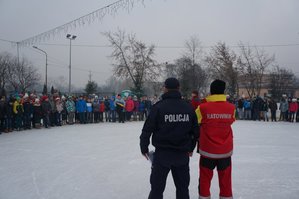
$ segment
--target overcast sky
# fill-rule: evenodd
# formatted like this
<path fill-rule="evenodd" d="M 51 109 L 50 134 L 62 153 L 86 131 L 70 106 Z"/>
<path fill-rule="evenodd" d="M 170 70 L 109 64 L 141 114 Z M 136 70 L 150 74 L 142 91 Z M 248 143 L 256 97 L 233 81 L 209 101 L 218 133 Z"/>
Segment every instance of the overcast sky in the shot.
<path fill-rule="evenodd" d="M 148 44 L 153 44 L 157 45 L 156 58 L 159 62 L 171 62 L 180 57 L 183 51 L 184 42 L 194 35 L 198 36 L 203 46 L 212 46 L 221 40 L 230 46 L 236 46 L 240 41 L 254 45 L 270 45 L 291 44 L 291 46 L 283 46 L 263 47 L 270 54 L 275 54 L 276 62 L 282 67 L 290 69 L 298 76 L 299 72 L 299 0 L 144 0 L 144 5 L 138 2 L 130 12 L 120 11 L 114 16 L 105 16 L 101 23 L 96 21 L 88 25 L 74 29 L 68 33 L 76 35 L 77 39 L 72 42 L 72 84 L 83 87 L 87 83 L 89 71 L 92 71 L 92 79 L 101 85 L 112 73 L 112 60 L 108 57 L 112 50 L 107 47 L 83 47 L 74 45 L 107 45 L 108 41 L 101 33 L 107 31 L 114 31 L 118 28 L 125 30 L 130 33 L 136 33 L 137 38 Z M 20 41 L 46 31 L 82 16 L 116 1 L 114 0 L 0 0 L 0 39 L 15 41 Z M 69 48 L 69 42 L 64 33 L 42 43 L 33 44 L 49 53 L 48 79 L 61 76 L 68 82 Z M 20 55 L 30 60 L 44 77 L 45 65 L 45 56 L 30 46 L 20 48 Z M 0 41 L 0 52 L 9 52 L 16 55 L 16 47 L 6 42 Z M 237 48 L 232 47 L 237 52 Z"/>

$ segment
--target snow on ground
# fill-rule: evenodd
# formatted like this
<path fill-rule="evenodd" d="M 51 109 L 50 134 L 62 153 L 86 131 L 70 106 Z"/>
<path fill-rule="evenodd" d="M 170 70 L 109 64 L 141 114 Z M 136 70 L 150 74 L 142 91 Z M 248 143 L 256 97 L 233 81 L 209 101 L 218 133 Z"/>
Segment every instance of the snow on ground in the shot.
<path fill-rule="evenodd" d="M 16 132 L 0 135 L 0 199 L 138 199 L 147 198 L 150 186 L 149 182 L 150 168 L 150 163 L 141 156 L 139 149 L 139 137 L 143 122 L 129 122 L 124 124 L 114 123 L 107 123 L 67 126 L 44 129 Z M 238 121 L 233 125 L 234 133 L 235 151 L 233 157 L 233 184 L 234 198 L 241 199 L 299 199 L 299 124 L 279 122 L 275 123 L 246 121 Z M 190 162 L 191 181 L 190 186 L 190 199 L 197 199 L 198 161 L 199 155 L 195 153 Z M 164 197 L 166 199 L 175 198 L 175 190 L 171 174 L 169 175 Z M 218 187 L 217 174 L 215 173 L 211 189 L 213 198 L 218 198 Z"/>

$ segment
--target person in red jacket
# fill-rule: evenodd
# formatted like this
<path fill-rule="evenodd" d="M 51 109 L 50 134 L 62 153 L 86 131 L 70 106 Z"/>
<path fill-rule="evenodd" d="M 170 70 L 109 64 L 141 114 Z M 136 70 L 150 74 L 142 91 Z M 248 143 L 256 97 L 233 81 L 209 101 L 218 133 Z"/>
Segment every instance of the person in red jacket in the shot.
<path fill-rule="evenodd" d="M 99 121 L 102 122 L 104 121 L 104 117 L 105 107 L 105 103 L 104 99 L 101 99 L 99 103 L 100 103 L 99 110 Z"/>
<path fill-rule="evenodd" d="M 295 118 L 296 120 L 295 115 L 298 109 L 298 105 L 297 100 L 296 98 L 293 98 L 289 105 L 289 120 L 290 122 L 294 122 Z"/>
<path fill-rule="evenodd" d="M 132 113 L 133 115 L 134 105 L 134 101 L 133 101 L 131 96 L 128 96 L 128 98 L 125 105 L 126 115 L 127 122 L 128 121 L 132 120 L 131 119 Z"/>
<path fill-rule="evenodd" d="M 200 154 L 200 167 L 199 190 L 199 199 L 210 199 L 210 187 L 214 168 L 217 167 L 220 191 L 220 199 L 224 198 L 227 199 L 232 199 L 232 195 L 231 164 L 231 158 L 233 151 L 233 134 L 231 126 L 235 119 L 235 106 L 232 104 L 226 101 L 226 95 L 224 95 L 225 87 L 226 85 L 224 81 L 220 80 L 214 80 L 210 86 L 210 91 L 211 95 L 206 98 L 206 102 L 201 104 L 196 110 L 196 112 L 200 126 L 200 134 L 198 146 L 198 150 Z"/>
<path fill-rule="evenodd" d="M 200 99 L 198 95 L 198 91 L 194 90 L 191 95 L 192 95 L 191 103 L 194 110 L 198 109 L 197 108 L 200 104 Z"/>

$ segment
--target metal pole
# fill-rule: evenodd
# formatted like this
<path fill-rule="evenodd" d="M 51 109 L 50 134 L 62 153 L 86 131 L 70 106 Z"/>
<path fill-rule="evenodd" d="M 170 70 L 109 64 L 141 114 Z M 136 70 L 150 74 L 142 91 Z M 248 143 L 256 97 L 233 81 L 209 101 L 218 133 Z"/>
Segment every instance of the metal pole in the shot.
<path fill-rule="evenodd" d="M 75 39 L 77 36 L 69 34 L 68 35 L 67 33 L 66 38 L 70 40 L 70 44 L 69 57 L 69 94 L 71 94 L 71 41 Z"/>
<path fill-rule="evenodd" d="M 48 90 L 47 83 L 47 68 L 48 64 L 47 59 L 47 53 L 45 53 L 46 57 L 46 68 L 45 81 L 46 89 L 48 92 L 47 88 Z"/>
<path fill-rule="evenodd" d="M 69 96 L 71 93 L 71 40 L 72 40 L 70 37 L 69 41 L 70 39 L 70 49 L 69 54 L 70 52 L 69 57 Z"/>

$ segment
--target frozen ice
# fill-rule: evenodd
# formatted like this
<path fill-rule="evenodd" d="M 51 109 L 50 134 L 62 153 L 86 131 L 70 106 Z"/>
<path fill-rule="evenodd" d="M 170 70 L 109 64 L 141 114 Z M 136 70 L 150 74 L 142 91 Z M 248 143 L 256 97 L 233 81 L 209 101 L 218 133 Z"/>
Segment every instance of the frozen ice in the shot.
<path fill-rule="evenodd" d="M 147 198 L 150 188 L 149 178 L 152 165 L 141 155 L 139 147 L 139 137 L 144 122 L 128 122 L 123 124 L 117 123 L 105 123 L 54 127 L 50 129 L 36 129 L 0 135 L 0 199 L 135 199 Z M 299 123 L 275 122 L 236 121 L 233 126 L 234 132 L 233 179 L 233 190 L 235 199 L 299 199 Z M 199 155 L 194 153 L 190 163 L 191 180 L 190 185 L 190 199 L 198 199 L 197 187 L 198 183 L 198 167 Z M 166 189 L 164 195 L 165 199 L 175 198 L 175 189 L 171 174 L 169 175 Z M 218 198 L 219 191 L 216 171 L 214 173 L 211 190 L 212 198 Z"/>

